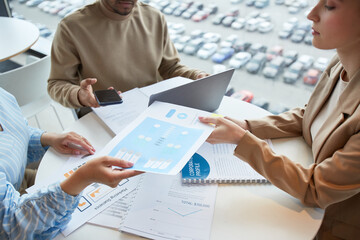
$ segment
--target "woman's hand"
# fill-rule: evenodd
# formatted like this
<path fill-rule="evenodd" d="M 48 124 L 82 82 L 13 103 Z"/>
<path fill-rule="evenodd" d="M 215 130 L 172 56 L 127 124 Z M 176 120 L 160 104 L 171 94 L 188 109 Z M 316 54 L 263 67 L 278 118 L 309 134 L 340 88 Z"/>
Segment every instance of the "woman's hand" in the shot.
<path fill-rule="evenodd" d="M 51 133 L 46 133 L 45 131 L 41 137 L 41 142 L 43 146 L 50 146 L 60 153 L 67 154 L 79 155 L 82 154 L 89 154 L 87 153 L 93 154 L 95 153 L 95 149 L 93 147 L 86 138 L 85 138 L 74 132 L 70 132 L 61 134 Z"/>
<path fill-rule="evenodd" d="M 207 141 L 208 142 L 212 144 L 223 143 L 228 143 L 237 144 L 241 139 L 244 135 L 246 131 L 247 130 L 241 127 L 242 123 L 240 125 L 234 122 L 229 118 L 217 117 L 199 117 L 200 122 L 209 124 L 213 124 L 215 125 L 215 129 L 214 130 L 208 138 Z"/>
<path fill-rule="evenodd" d="M 114 169 L 111 167 L 115 166 L 123 168 L 128 168 L 133 166 L 133 164 L 124 160 L 117 158 L 107 156 L 103 156 L 98 158 L 92 159 L 82 166 L 74 173 L 60 184 L 60 185 L 64 192 L 74 196 L 78 195 L 79 193 L 89 185 L 94 182 L 105 184 L 113 188 L 117 186 L 121 180 L 135 176 L 143 172 L 132 170 L 118 169 Z"/>

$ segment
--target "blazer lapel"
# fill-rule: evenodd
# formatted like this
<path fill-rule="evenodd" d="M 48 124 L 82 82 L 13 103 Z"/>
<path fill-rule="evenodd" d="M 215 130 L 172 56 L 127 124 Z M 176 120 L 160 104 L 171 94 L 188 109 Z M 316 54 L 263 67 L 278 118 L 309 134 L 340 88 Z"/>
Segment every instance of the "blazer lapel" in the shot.
<path fill-rule="evenodd" d="M 304 118 L 303 117 L 304 125 L 303 133 L 305 139 L 308 143 L 312 144 L 312 139 L 310 129 L 312 123 L 330 96 L 339 78 L 342 67 L 337 57 L 335 57 L 332 62 L 333 64 L 329 66 L 329 68 L 325 70 L 321 77 L 321 79 L 315 89 L 310 98 L 306 108 Z"/>
<path fill-rule="evenodd" d="M 359 92 L 360 88 L 360 69 L 352 79 L 351 79 L 341 95 L 337 104 L 334 110 L 334 113 L 330 115 L 321 128 L 318 134 L 315 139 L 315 144 L 313 144 L 313 151 L 314 159 L 318 158 L 320 151 L 323 146 L 331 133 L 337 128 L 346 120 L 348 116 L 352 115 L 356 109 L 359 105 L 360 101 L 360 96 Z M 334 72 L 336 79 L 338 79 L 340 72 Z M 317 109 L 316 114 L 318 113 L 320 109 Z M 316 115 L 312 117 L 312 122 Z M 325 98 L 327 100 L 330 94 Z M 330 84 L 333 86 L 335 84 Z M 333 88 L 332 86 L 331 90 L 331 92 Z"/>

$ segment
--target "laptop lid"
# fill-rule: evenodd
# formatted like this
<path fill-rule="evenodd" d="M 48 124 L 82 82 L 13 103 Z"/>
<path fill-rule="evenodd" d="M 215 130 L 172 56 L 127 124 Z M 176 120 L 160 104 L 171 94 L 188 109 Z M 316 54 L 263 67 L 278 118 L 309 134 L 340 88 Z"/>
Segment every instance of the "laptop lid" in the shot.
<path fill-rule="evenodd" d="M 151 95 L 149 101 L 148 105 L 150 106 L 154 101 L 160 101 L 189 107 L 206 111 L 213 112 L 218 108 L 225 93 L 232 77 L 235 69 L 230 69 L 225 71 L 205 77 L 177 87 L 161 92 Z"/>

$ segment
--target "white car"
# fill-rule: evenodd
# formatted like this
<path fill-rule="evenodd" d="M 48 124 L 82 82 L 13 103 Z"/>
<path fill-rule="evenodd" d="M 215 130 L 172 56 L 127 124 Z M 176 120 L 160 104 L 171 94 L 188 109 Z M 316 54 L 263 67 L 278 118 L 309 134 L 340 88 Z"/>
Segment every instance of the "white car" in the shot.
<path fill-rule="evenodd" d="M 241 29 L 245 27 L 246 21 L 244 18 L 239 18 L 231 24 L 231 28 L 237 30 Z"/>
<path fill-rule="evenodd" d="M 320 70 L 322 73 L 326 68 L 328 64 L 329 60 L 329 59 L 324 57 L 320 57 L 318 58 L 317 58 L 313 65 L 314 68 Z"/>
<path fill-rule="evenodd" d="M 218 33 L 210 32 L 208 32 L 204 34 L 203 37 L 205 41 L 205 42 L 212 43 L 210 42 L 214 43 L 218 43 L 221 39 L 221 35 Z"/>
<path fill-rule="evenodd" d="M 229 62 L 229 66 L 233 68 L 238 69 L 247 64 L 251 58 L 251 54 L 247 52 L 240 52 L 235 55 L 235 56 L 231 58 Z"/>
<path fill-rule="evenodd" d="M 202 59 L 207 59 L 213 55 L 217 50 L 218 46 L 216 43 L 207 43 L 203 45 L 204 46 L 200 48 L 197 53 L 197 56 Z"/>
<path fill-rule="evenodd" d="M 314 61 L 314 57 L 309 55 L 301 55 L 298 59 L 297 61 L 303 64 L 304 70 L 307 70 L 313 65 Z"/>
<path fill-rule="evenodd" d="M 274 25 L 270 22 L 267 21 L 260 23 L 257 29 L 258 31 L 262 33 L 266 33 L 272 31 L 274 27 Z"/>

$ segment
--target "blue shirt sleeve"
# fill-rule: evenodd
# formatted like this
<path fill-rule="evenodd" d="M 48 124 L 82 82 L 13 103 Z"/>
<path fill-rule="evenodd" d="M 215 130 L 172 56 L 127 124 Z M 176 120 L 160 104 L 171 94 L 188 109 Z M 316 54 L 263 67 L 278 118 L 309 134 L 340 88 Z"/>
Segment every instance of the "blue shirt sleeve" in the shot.
<path fill-rule="evenodd" d="M 25 194 L 21 196 L 7 180 L 5 174 L 0 171 L 0 218 L 1 222 L 0 235 L 0 239 L 52 239 L 64 228 L 71 219 L 71 215 L 78 205 L 81 195 L 75 196 L 76 197 L 69 195 L 62 190 L 59 182 L 55 183 L 32 194 Z"/>
<path fill-rule="evenodd" d="M 46 151 L 49 147 L 43 147 L 40 140 L 41 136 L 44 132 L 44 131 L 39 129 L 28 126 L 28 130 L 30 138 L 29 141 L 27 157 L 28 163 L 36 162 L 42 159 L 42 158 Z"/>

